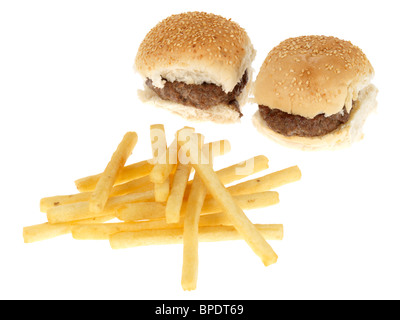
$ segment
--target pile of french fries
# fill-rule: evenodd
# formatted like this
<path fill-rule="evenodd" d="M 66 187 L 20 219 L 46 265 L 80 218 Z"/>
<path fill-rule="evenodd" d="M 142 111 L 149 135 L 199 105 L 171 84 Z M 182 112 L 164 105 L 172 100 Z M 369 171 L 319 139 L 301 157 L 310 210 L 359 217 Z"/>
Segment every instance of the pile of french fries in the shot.
<path fill-rule="evenodd" d="M 107 165 L 103 173 L 82 178 L 74 182 L 80 193 L 42 198 L 40 202 L 40 211 L 47 214 L 47 222 L 23 228 L 24 243 L 30 243 L 48 239 L 70 233 L 75 240 L 108 240 L 113 249 L 131 248 L 139 246 L 169 244 L 183 244 L 183 260 L 181 284 L 184 290 L 195 290 L 197 285 L 198 263 L 198 243 L 204 241 L 212 242 L 244 239 L 266 266 L 276 263 L 278 257 L 266 240 L 283 240 L 283 225 L 273 225 L 253 224 L 242 211 L 270 206 L 279 203 L 279 194 L 272 190 L 289 183 L 297 181 L 302 177 L 298 166 L 291 167 L 240 183 L 234 183 L 251 175 L 268 169 L 268 159 L 262 155 L 251 158 L 217 171 L 213 170 L 213 159 L 230 151 L 230 143 L 226 140 L 204 143 L 204 136 L 196 132 L 193 128 L 185 127 L 176 132 L 174 141 L 168 146 L 164 126 L 159 124 L 150 126 L 150 136 L 153 156 L 149 159 L 126 166 L 127 159 L 131 155 L 138 140 L 138 135 L 134 132 L 126 133 Z"/>

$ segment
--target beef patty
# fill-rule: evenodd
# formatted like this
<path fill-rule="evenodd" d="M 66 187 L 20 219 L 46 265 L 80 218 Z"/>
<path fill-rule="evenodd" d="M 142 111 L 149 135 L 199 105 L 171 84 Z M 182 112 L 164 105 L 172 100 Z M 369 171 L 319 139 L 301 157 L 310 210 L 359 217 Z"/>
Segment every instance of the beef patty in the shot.
<path fill-rule="evenodd" d="M 248 81 L 248 75 L 246 70 L 241 80 L 234 88 L 231 92 L 227 93 L 223 91 L 222 87 L 209 83 L 204 83 L 200 85 L 188 84 L 178 81 L 170 82 L 165 79 L 165 84 L 163 88 L 158 88 L 153 85 L 152 80 L 148 79 L 146 81 L 146 85 L 154 91 L 158 96 L 164 100 L 167 100 L 187 106 L 195 107 L 201 109 L 206 109 L 219 104 L 224 104 L 236 111 L 242 116 L 237 98 L 242 92 Z"/>
<path fill-rule="evenodd" d="M 278 133 L 287 136 L 314 137 L 325 135 L 333 131 L 348 121 L 351 113 L 354 109 L 354 101 L 353 103 L 353 107 L 349 114 L 344 107 L 342 111 L 331 116 L 327 117 L 322 113 L 311 119 L 300 116 L 287 113 L 277 109 L 272 109 L 266 106 L 260 105 L 259 108 L 260 113 L 269 128 Z"/>

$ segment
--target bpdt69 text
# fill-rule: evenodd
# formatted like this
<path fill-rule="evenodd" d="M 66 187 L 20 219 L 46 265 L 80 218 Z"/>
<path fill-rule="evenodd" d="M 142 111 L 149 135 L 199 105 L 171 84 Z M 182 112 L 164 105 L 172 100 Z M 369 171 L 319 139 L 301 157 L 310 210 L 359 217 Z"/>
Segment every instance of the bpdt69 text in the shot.
<path fill-rule="evenodd" d="M 239 315 L 243 314 L 244 310 L 243 305 L 200 305 L 199 314 L 204 315 Z"/>

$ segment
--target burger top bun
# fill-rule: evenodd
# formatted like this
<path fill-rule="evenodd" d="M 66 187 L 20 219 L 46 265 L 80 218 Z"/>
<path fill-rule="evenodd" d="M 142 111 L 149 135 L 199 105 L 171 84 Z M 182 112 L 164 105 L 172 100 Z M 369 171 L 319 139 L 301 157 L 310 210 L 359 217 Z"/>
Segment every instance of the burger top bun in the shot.
<path fill-rule="evenodd" d="M 165 79 L 171 82 L 178 81 L 193 84 L 212 83 L 222 87 L 225 92 L 230 92 L 241 79 L 246 69 L 250 67 L 255 55 L 255 51 L 245 30 L 236 23 L 217 15 L 201 12 L 189 12 L 170 16 L 159 23 L 146 35 L 139 48 L 135 61 L 135 69 L 145 78 L 151 79 L 155 87 L 163 88 Z"/>
<path fill-rule="evenodd" d="M 373 68 L 364 53 L 350 42 L 333 37 L 321 36 L 303 36 L 294 38 L 290 38 L 282 42 L 271 51 L 266 58 L 259 72 L 254 85 L 254 99 L 257 104 L 267 106 L 273 109 L 279 109 L 287 113 L 298 115 L 308 118 L 313 118 L 319 114 L 324 114 L 328 116 L 341 112 L 344 106 L 350 112 L 353 100 L 357 100 L 359 92 L 368 85 L 374 74 Z"/>

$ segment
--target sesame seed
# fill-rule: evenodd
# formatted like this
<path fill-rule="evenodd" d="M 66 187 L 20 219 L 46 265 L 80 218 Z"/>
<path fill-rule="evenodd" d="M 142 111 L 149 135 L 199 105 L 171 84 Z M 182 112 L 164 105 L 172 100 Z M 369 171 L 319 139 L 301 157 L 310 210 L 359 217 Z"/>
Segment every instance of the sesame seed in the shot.
<path fill-rule="evenodd" d="M 224 63 L 228 65 L 236 64 L 240 65 L 246 53 L 245 48 L 249 45 L 250 40 L 245 31 L 236 23 L 221 16 L 203 12 L 188 12 L 170 16 L 158 23 L 154 28 L 150 30 L 141 44 L 134 64 L 140 67 L 140 65 L 147 67 L 151 66 L 157 69 L 157 64 L 163 62 L 160 57 L 164 57 L 164 61 L 170 60 L 167 56 L 173 53 L 191 52 L 192 53 L 202 54 L 204 59 L 214 61 L 216 57 L 220 58 L 218 63 Z M 224 57 L 219 53 L 223 50 L 225 53 Z"/>

